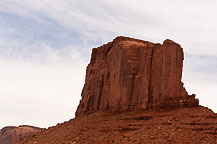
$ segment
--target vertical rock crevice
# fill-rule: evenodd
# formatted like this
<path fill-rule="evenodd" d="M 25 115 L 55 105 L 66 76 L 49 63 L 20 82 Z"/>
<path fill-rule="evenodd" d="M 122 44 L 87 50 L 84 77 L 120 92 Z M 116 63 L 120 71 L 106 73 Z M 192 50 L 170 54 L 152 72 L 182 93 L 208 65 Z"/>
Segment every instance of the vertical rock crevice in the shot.
<path fill-rule="evenodd" d="M 151 108 L 152 106 L 153 100 L 152 85 L 152 67 L 153 69 L 152 65 L 153 61 L 154 48 L 152 48 L 151 53 L 150 67 L 149 78 L 150 78 L 149 81 L 149 86 L 148 91 L 149 89 L 148 94 L 148 104 L 147 108 Z"/>
<path fill-rule="evenodd" d="M 99 89 L 97 90 L 99 90 L 98 94 L 97 105 L 97 110 L 101 109 L 100 108 L 101 100 L 103 94 L 104 82 L 104 75 L 101 76 L 101 81 L 99 83 Z"/>

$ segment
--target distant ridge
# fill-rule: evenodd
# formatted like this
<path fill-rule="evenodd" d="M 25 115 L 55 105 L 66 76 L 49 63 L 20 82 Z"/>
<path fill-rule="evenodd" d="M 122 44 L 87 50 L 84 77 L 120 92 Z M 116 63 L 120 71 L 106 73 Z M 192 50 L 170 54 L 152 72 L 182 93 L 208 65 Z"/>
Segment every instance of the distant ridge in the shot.
<path fill-rule="evenodd" d="M 43 130 L 43 129 L 37 127 L 25 125 L 22 125 L 17 127 L 13 126 L 9 126 L 5 127 L 0 130 L 0 144 L 13 144 L 17 141 L 23 138 L 23 137 L 33 135 Z"/>

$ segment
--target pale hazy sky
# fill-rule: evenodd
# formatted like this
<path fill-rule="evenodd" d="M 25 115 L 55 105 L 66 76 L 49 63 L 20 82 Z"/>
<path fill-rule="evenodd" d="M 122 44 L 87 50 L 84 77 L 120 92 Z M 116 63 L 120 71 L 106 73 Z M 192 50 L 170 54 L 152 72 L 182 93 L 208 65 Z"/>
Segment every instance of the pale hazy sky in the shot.
<path fill-rule="evenodd" d="M 0 128 L 9 125 L 22 125 L 24 124 L 45 127 L 51 126 L 68 120 L 74 117 L 74 113 L 81 98 L 80 94 L 84 83 L 86 67 L 90 58 L 91 49 L 101 45 L 110 41 L 118 35 L 122 35 L 150 41 L 158 43 L 162 43 L 166 39 L 171 39 L 181 44 L 185 51 L 185 55 L 183 81 L 189 94 L 195 93 L 200 100 L 200 104 L 210 108 L 217 113 L 217 97 L 216 93 L 217 89 L 217 0 L 211 0 L 123 0 L 42 0 L 1 0 L 0 3 Z"/>

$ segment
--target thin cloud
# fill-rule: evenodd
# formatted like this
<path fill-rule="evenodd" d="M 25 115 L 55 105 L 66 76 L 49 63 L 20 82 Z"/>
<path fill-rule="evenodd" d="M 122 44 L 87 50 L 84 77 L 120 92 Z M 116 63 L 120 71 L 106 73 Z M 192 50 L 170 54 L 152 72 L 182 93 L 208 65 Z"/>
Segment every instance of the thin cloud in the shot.
<path fill-rule="evenodd" d="M 79 102 L 80 98 L 81 91 L 84 83 L 86 62 L 80 55 L 77 51 L 72 50 L 69 57 L 65 58 L 59 53 L 51 49 L 47 49 L 44 55 L 37 55 L 38 58 L 31 61 L 25 59 L 14 59 L 0 58 L 0 88 L 1 86 L 0 95 L 0 101 L 2 102 L 0 106 L 0 111 L 1 115 L 0 120 L 1 122 L 0 127 L 11 125 L 15 125 L 26 124 L 39 126 L 43 127 L 47 127 L 63 121 L 68 120 L 74 117 L 74 113 L 76 109 Z"/>
<path fill-rule="evenodd" d="M 119 0 L 103 1 L 96 0 L 91 2 L 84 0 L 77 2 L 78 1 L 61 0 L 63 1 L 55 0 L 51 1 L 49 0 L 41 0 L 37 1 L 31 0 L 26 0 L 20 1 L 16 0 L 12 2 L 8 0 L 1 2 L 1 11 L 5 11 L 25 17 L 33 17 L 41 13 L 54 20 L 69 30 L 77 30 L 82 37 L 83 42 L 92 41 L 99 41 L 104 42 L 108 41 L 117 35 L 126 35 L 159 42 L 167 38 L 172 39 L 180 43 L 186 48 L 186 52 L 194 54 L 195 51 L 200 54 L 205 54 L 212 55 L 217 52 L 215 48 L 217 44 L 215 41 L 215 36 L 217 32 L 216 26 L 217 22 L 214 18 L 217 11 L 217 1 L 176 1 L 178 0 L 172 1 L 168 0 L 151 2 L 149 1 L 133 1 L 127 0 L 123 2 Z M 208 44 L 210 44 L 208 49 L 204 49 L 204 45 L 198 45 L 196 46 L 189 44 L 189 40 L 192 43 L 198 43 L 202 42 Z"/>

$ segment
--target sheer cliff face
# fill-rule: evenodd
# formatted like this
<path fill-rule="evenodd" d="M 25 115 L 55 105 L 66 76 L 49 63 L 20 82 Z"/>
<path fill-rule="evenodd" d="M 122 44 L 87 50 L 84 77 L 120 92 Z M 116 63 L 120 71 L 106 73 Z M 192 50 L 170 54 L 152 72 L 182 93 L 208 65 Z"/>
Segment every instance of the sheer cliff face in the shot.
<path fill-rule="evenodd" d="M 118 37 L 111 42 L 98 48 L 93 49 L 90 63 L 87 68 L 85 84 L 82 93 L 82 98 L 76 112 L 76 116 L 83 113 L 102 110 L 119 111 L 125 111 L 135 109 L 143 109 L 160 107 L 164 107 L 168 108 L 172 107 L 193 106 L 197 106 L 199 102 L 194 95 L 189 96 L 184 87 L 181 81 L 182 76 L 183 58 L 184 60 L 183 51 L 180 45 L 170 40 L 164 41 L 163 45 L 125 37 Z"/>

